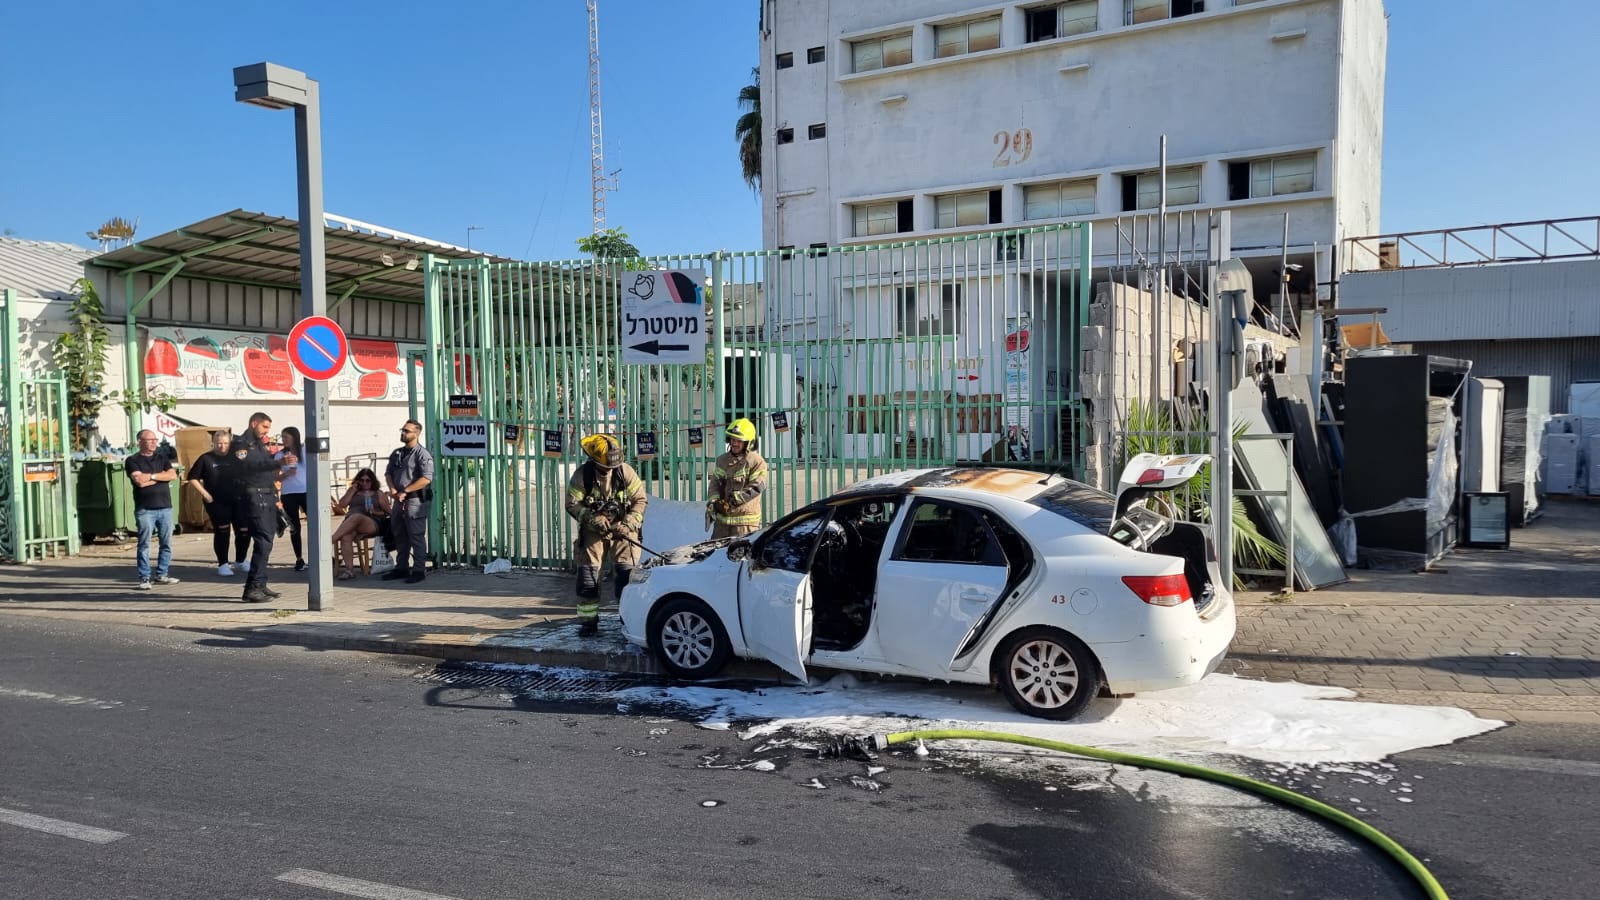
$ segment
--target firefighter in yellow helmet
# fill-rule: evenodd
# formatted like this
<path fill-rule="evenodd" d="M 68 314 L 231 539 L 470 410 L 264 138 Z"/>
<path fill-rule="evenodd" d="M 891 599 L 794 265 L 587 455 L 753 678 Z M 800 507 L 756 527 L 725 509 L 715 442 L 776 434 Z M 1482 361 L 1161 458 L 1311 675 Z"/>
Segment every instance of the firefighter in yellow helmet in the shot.
<path fill-rule="evenodd" d="M 761 505 L 760 496 L 766 485 L 768 470 L 766 461 L 754 448 L 756 428 L 749 418 L 738 418 L 728 425 L 725 432 L 729 450 L 717 458 L 711 480 L 707 516 L 713 526 L 712 539 L 743 536 L 758 530 L 761 524 Z"/>
<path fill-rule="evenodd" d="M 581 635 L 592 635 L 598 631 L 600 572 L 605 556 L 609 554 L 613 560 L 614 592 L 619 599 L 639 558 L 639 540 L 647 502 L 644 486 L 638 473 L 624 462 L 620 440 L 612 434 L 594 434 L 580 440 L 580 446 L 588 458 L 569 478 L 565 510 L 580 523 L 575 549 L 577 572 L 577 612 Z"/>

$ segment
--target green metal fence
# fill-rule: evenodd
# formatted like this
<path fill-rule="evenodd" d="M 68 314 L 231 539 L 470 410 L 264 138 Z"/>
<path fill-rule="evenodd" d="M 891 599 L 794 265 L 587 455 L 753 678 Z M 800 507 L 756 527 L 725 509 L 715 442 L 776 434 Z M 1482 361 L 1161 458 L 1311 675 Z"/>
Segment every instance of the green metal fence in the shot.
<path fill-rule="evenodd" d="M 565 481 L 581 459 L 577 439 L 596 430 L 619 434 L 653 497 L 700 501 L 711 463 L 722 450 L 721 426 L 739 416 L 754 420 L 772 472 L 763 511 L 767 521 L 848 484 L 885 471 L 964 463 L 993 463 L 1077 474 L 1082 471 L 1084 445 L 1078 369 L 1080 329 L 1088 317 L 1089 226 L 1066 225 L 875 245 L 542 263 L 428 260 L 423 412 L 438 469 L 432 547 L 442 565 L 465 565 L 505 556 L 518 565 L 565 568 L 574 532 L 562 509 Z M 682 312 L 654 333 L 626 312 L 651 273 L 680 272 Z M 682 362 L 634 364 L 627 359 L 677 351 Z"/>
<path fill-rule="evenodd" d="M 76 554 L 79 548 L 73 474 L 68 455 L 72 424 L 69 417 L 63 377 L 34 378 L 23 375 L 18 354 L 20 340 L 16 292 L 7 290 L 0 294 L 0 559 L 18 562 Z"/>

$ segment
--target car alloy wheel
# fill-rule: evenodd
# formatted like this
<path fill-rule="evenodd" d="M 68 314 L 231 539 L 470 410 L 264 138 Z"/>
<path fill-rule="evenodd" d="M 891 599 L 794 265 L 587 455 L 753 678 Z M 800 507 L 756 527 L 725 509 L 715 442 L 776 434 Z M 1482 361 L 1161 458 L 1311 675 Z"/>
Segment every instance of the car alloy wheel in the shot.
<path fill-rule="evenodd" d="M 1047 628 L 1029 628 L 1012 635 L 1002 647 L 997 674 L 1002 691 L 1015 708 L 1029 715 L 1056 720 L 1070 719 L 1079 713 L 1098 692 L 1100 680 L 1099 668 L 1092 655 L 1080 641 L 1062 632 Z"/>
<path fill-rule="evenodd" d="M 730 654 L 727 636 L 715 614 L 701 601 L 688 597 L 676 597 L 665 602 L 652 620 L 649 638 L 652 649 L 666 670 L 674 676 L 693 679 L 709 677 L 722 668 Z"/>

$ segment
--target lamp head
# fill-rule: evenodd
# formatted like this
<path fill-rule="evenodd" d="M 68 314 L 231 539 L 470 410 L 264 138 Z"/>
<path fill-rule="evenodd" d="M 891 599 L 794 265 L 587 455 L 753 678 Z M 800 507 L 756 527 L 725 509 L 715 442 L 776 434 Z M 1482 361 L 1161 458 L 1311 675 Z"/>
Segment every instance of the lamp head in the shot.
<path fill-rule="evenodd" d="M 270 63 L 264 62 L 252 65 L 236 67 L 234 71 L 235 97 L 236 101 L 271 109 L 285 109 L 305 106 L 308 100 L 311 81 L 304 72 Z"/>

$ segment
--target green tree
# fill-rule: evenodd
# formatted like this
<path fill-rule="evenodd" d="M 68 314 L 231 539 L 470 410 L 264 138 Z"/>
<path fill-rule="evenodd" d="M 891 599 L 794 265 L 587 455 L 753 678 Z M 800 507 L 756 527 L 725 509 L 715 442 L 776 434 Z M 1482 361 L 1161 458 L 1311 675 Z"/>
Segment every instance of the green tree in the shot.
<path fill-rule="evenodd" d="M 109 332 L 105 325 L 103 304 L 92 281 L 81 277 L 73 285 L 79 293 L 68 308 L 66 330 L 52 343 L 52 359 L 65 378 L 68 395 L 68 413 L 72 421 L 73 447 L 80 450 L 88 449 L 88 438 L 105 403 L 116 403 L 129 413 L 137 409 L 169 411 L 177 405 L 176 398 L 143 390 L 104 392 Z M 126 339 L 137 340 L 136 334 Z"/>
<path fill-rule="evenodd" d="M 736 121 L 735 131 L 743 179 L 754 192 L 759 193 L 762 161 L 762 121 L 760 103 L 759 68 L 752 68 L 752 83 L 741 88 L 736 99 L 742 113 Z"/>
<path fill-rule="evenodd" d="M 580 237 L 576 242 L 580 251 L 599 259 L 637 259 L 640 255 L 638 248 L 630 242 L 628 234 L 619 228 L 607 228 L 584 237 Z"/>

